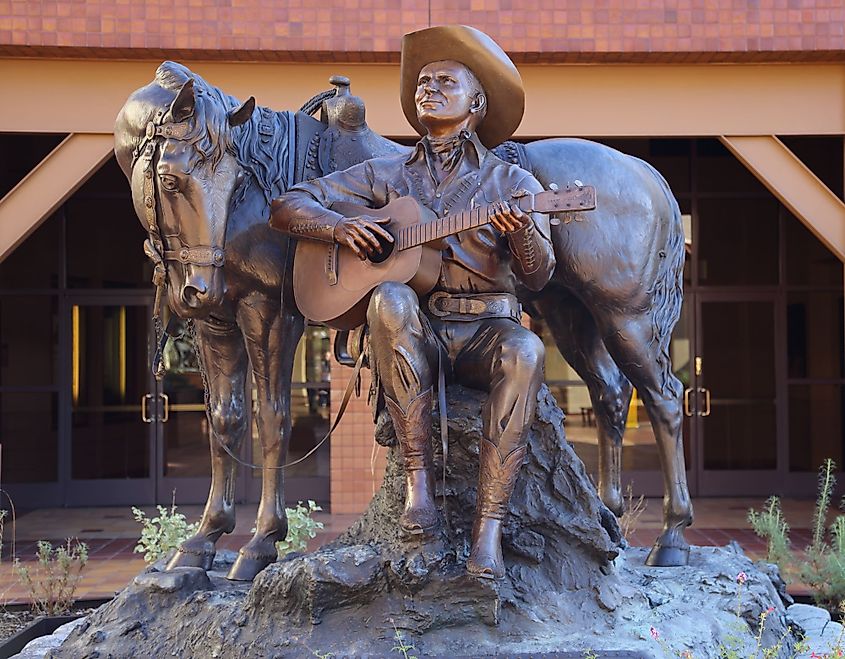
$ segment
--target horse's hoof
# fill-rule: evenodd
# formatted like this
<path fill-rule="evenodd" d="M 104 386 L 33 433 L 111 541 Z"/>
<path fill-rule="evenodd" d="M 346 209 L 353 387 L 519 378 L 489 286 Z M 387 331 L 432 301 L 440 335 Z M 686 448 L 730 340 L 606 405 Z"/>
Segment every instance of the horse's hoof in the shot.
<path fill-rule="evenodd" d="M 216 553 L 215 551 L 210 552 L 183 548 L 179 547 L 176 552 L 166 566 L 165 570 L 170 570 L 180 567 L 199 567 L 207 572 L 211 570 Z"/>
<path fill-rule="evenodd" d="M 265 555 L 246 555 L 242 552 L 239 552 L 237 558 L 227 574 L 226 579 L 233 581 L 242 581 L 251 582 L 266 567 L 277 560 L 277 553 L 271 556 Z"/>
<path fill-rule="evenodd" d="M 645 562 L 646 565 L 652 567 L 681 567 L 689 565 L 690 547 L 666 547 L 656 544 L 652 549 Z"/>

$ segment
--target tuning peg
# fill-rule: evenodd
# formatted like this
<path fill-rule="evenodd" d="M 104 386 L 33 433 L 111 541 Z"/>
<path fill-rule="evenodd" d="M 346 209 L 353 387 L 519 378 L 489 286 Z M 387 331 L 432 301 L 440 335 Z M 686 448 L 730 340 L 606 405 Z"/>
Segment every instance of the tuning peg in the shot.
<path fill-rule="evenodd" d="M 556 215 L 551 215 L 549 221 L 551 226 L 557 226 L 560 224 L 560 220 L 558 216 Z"/>
<path fill-rule="evenodd" d="M 555 183 L 550 183 L 549 186 L 548 186 L 551 191 L 556 192 L 559 190 L 559 186 Z"/>
<path fill-rule="evenodd" d="M 583 188 L 584 184 L 579 180 L 576 179 L 574 182 L 574 185 L 580 189 L 581 188 Z"/>

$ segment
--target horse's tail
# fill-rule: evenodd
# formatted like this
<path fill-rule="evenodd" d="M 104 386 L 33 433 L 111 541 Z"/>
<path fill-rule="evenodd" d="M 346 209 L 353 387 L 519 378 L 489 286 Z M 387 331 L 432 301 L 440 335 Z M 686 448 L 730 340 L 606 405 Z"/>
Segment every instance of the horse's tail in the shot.
<path fill-rule="evenodd" d="M 669 350 L 672 332 L 680 316 L 683 299 L 683 272 L 685 257 L 685 243 L 682 218 L 679 206 L 666 180 L 651 164 L 642 161 L 654 177 L 664 194 L 671 214 L 671 218 L 666 218 L 668 224 L 665 243 L 661 251 L 651 294 L 651 307 L 650 312 L 653 329 L 653 340 L 658 344 L 657 357 L 661 372 L 661 387 L 664 394 L 668 392 L 676 396 L 681 396 L 680 383 L 673 373 Z"/>

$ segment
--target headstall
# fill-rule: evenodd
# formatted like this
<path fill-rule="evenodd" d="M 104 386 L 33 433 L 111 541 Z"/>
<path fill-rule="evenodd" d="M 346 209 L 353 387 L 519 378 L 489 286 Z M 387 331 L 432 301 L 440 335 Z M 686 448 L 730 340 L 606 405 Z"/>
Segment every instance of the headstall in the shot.
<path fill-rule="evenodd" d="M 165 345 L 171 333 L 171 325 L 175 326 L 175 321 L 172 317 L 166 332 L 162 330 L 161 317 L 164 290 L 167 285 L 167 261 L 173 261 L 188 265 L 223 267 L 225 260 L 225 252 L 223 247 L 213 246 L 183 246 L 175 250 L 166 249 L 157 220 L 156 211 L 154 160 L 156 150 L 162 142 L 168 139 L 184 140 L 190 131 L 190 124 L 186 122 L 170 122 L 162 123 L 166 110 L 158 109 L 152 120 L 147 123 L 143 139 L 133 153 L 132 172 L 139 161 L 143 164 L 143 201 L 145 218 L 149 237 L 144 244 L 144 252 L 154 264 L 152 282 L 156 288 L 156 292 L 153 313 L 153 322 L 156 335 L 156 347 L 151 369 L 159 381 L 164 375 L 162 356 Z"/>

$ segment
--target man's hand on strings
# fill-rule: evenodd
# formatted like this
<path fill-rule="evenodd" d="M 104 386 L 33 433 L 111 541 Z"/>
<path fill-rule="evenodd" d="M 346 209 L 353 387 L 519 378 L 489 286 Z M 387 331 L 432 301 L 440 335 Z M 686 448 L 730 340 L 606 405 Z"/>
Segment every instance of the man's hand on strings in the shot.
<path fill-rule="evenodd" d="M 528 225 L 531 221 L 530 215 L 522 211 L 515 203 L 511 203 L 504 201 L 496 202 L 492 205 L 494 212 L 491 218 L 491 223 L 495 228 L 504 233 L 511 233 L 519 230 Z"/>
<path fill-rule="evenodd" d="M 336 243 L 350 248 L 362 260 L 373 254 L 383 252 L 379 237 L 390 243 L 394 243 L 394 237 L 382 226 L 389 223 L 390 218 L 380 218 L 364 215 L 342 219 L 334 228 L 334 239 Z"/>

